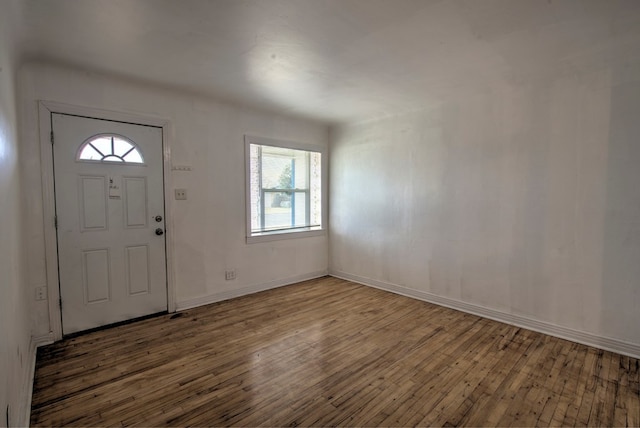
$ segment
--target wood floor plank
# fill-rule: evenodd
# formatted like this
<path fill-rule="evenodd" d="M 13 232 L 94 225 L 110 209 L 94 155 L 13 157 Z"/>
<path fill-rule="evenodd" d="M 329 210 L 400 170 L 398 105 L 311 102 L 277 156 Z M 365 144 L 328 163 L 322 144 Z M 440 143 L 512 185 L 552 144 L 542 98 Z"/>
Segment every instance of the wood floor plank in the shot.
<path fill-rule="evenodd" d="M 74 337 L 38 350 L 30 422 L 35 426 L 494 426 L 638 426 L 640 421 L 639 360 L 626 357 L 330 277 L 326 277 Z"/>

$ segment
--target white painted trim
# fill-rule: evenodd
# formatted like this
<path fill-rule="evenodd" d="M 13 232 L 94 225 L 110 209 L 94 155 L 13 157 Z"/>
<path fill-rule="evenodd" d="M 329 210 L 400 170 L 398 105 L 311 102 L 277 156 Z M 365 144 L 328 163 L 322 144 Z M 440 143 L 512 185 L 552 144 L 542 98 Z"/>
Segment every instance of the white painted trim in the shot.
<path fill-rule="evenodd" d="M 39 133 L 41 160 L 41 173 L 44 232 L 47 288 L 49 315 L 49 329 L 56 341 L 62 339 L 61 311 L 58 303 L 60 298 L 58 274 L 57 239 L 55 225 L 55 204 L 53 158 L 53 151 L 50 139 L 52 126 L 51 117 L 51 108 L 41 101 L 38 106 Z"/>
<path fill-rule="evenodd" d="M 18 412 L 20 419 L 17 421 L 16 426 L 21 426 L 28 427 L 30 423 L 31 409 L 35 371 L 37 352 L 38 347 L 53 343 L 53 334 L 50 333 L 45 335 L 36 337 L 31 336 L 27 360 L 28 364 L 27 368 L 27 372 L 24 380 L 23 389 L 21 392 L 23 399 L 19 401 L 21 402 L 23 407 Z"/>
<path fill-rule="evenodd" d="M 58 275 L 57 240 L 54 222 L 55 210 L 55 203 L 52 149 L 50 141 L 51 127 L 51 113 L 58 113 L 75 115 L 158 127 L 162 129 L 163 147 L 163 169 L 165 212 L 165 226 L 168 232 L 165 236 L 167 272 L 167 306 L 168 312 L 176 312 L 176 291 L 175 283 L 173 217 L 174 204 L 171 195 L 172 186 L 171 165 L 171 149 L 173 141 L 173 125 L 168 119 L 142 115 L 135 113 L 121 112 L 67 104 L 50 101 L 39 101 L 38 105 L 39 119 L 39 133 L 41 157 L 41 172 L 43 192 L 43 211 L 49 316 L 50 330 L 54 340 L 62 340 L 62 334 L 61 311 L 58 303 L 60 298 Z"/>
<path fill-rule="evenodd" d="M 47 333 L 47 334 L 39 336 L 32 337 L 31 342 L 35 345 L 35 349 L 44 346 L 54 343 L 54 338 L 52 334 L 51 333 Z"/>
<path fill-rule="evenodd" d="M 295 276 L 253 285 L 203 296 L 196 298 L 183 301 L 177 303 L 177 310 L 184 310 L 193 308 L 250 294 L 280 287 L 325 276 L 329 273 L 325 270 Z"/>
<path fill-rule="evenodd" d="M 255 235 L 246 237 L 246 243 L 248 244 L 264 242 L 276 241 L 280 240 L 293 239 L 306 238 L 318 236 L 326 236 L 327 232 L 325 228 L 320 229 L 310 230 L 296 230 L 274 233 L 265 233 L 261 235 Z"/>
<path fill-rule="evenodd" d="M 172 196 L 173 190 L 171 159 L 171 150 L 173 139 L 174 131 L 172 122 L 165 120 L 162 128 L 164 157 L 163 155 L 164 163 L 163 169 L 164 175 L 164 185 L 165 219 L 165 235 L 166 267 L 167 285 L 167 297 L 168 313 L 176 312 L 176 287 L 174 257 L 175 240 L 174 227 L 174 208 L 175 204 Z"/>
<path fill-rule="evenodd" d="M 640 344 L 631 343 L 565 327 L 515 314 L 508 313 L 470 303 L 390 283 L 339 271 L 332 270 L 328 273 L 332 276 L 408 297 L 424 301 L 486 318 L 531 330 L 574 342 L 625 355 L 635 358 L 640 358 Z"/>

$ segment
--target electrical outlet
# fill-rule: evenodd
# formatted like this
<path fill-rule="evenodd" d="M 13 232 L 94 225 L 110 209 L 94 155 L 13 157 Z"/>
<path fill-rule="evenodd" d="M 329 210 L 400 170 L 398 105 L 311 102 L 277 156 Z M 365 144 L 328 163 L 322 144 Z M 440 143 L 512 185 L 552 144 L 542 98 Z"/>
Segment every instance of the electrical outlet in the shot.
<path fill-rule="evenodd" d="M 46 286 L 40 286 L 35 289 L 35 299 L 38 301 L 46 300 L 47 298 L 47 290 Z"/>
<path fill-rule="evenodd" d="M 230 269 L 232 270 L 226 270 L 225 273 L 225 279 L 228 280 L 235 280 L 236 278 L 236 273 L 235 269 Z"/>
<path fill-rule="evenodd" d="M 178 200 L 187 200 L 187 189 L 175 189 L 175 199 Z"/>

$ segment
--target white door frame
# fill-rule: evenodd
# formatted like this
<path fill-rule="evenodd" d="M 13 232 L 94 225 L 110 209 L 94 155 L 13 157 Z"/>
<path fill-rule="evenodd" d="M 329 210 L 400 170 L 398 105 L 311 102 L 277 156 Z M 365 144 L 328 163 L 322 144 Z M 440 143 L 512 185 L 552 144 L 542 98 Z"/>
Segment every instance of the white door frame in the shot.
<path fill-rule="evenodd" d="M 38 101 L 41 161 L 41 167 L 46 270 L 50 329 L 53 340 L 57 341 L 63 339 L 62 324 L 62 316 L 60 306 L 60 291 L 58 271 L 57 235 L 55 225 L 55 207 L 53 153 L 51 145 L 51 136 L 52 130 L 51 113 L 57 113 L 68 114 L 137 124 L 154 126 L 162 128 L 163 142 L 163 156 L 164 204 L 165 210 L 167 281 L 167 304 L 169 313 L 176 312 L 175 277 L 173 247 L 173 200 L 170 196 L 172 187 L 171 176 L 171 151 L 173 130 L 171 122 L 167 119 L 72 105 L 48 101 Z"/>

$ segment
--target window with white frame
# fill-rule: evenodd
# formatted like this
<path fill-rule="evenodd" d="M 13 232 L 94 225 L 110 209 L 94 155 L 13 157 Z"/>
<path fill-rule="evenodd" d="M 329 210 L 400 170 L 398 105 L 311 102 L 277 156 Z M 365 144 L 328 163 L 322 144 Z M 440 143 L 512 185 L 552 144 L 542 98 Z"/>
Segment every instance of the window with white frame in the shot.
<path fill-rule="evenodd" d="M 76 159 L 79 161 L 102 162 L 130 163 L 131 164 L 143 164 L 144 160 L 141 151 L 134 142 L 122 136 L 114 134 L 99 134 L 88 139 L 81 145 L 77 153 Z"/>
<path fill-rule="evenodd" d="M 278 235 L 297 232 L 310 232 L 322 230 L 323 226 L 322 179 L 322 150 L 274 140 L 245 136 L 247 163 L 247 214 L 248 242 L 253 237 L 261 237 L 268 236 L 272 238 Z"/>

